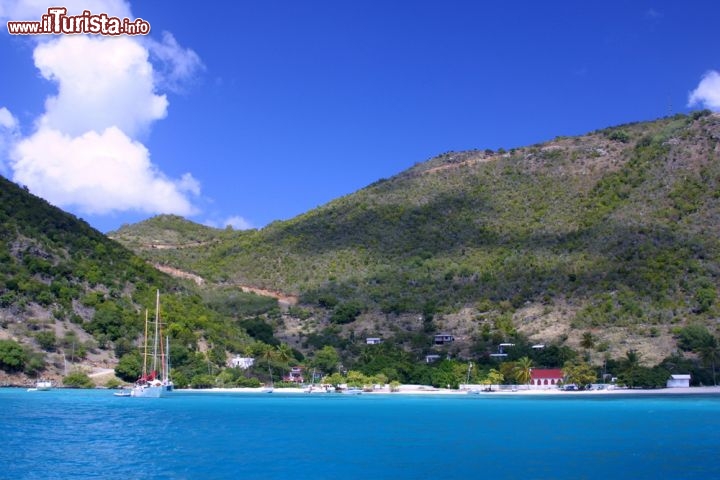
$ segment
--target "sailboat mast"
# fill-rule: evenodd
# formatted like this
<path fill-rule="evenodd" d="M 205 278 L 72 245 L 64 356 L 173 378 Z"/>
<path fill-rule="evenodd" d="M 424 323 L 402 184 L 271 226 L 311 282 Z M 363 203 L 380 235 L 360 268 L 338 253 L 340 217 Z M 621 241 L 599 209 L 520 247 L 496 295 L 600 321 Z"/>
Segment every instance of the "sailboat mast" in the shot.
<path fill-rule="evenodd" d="M 157 373 L 157 355 L 159 339 L 158 337 L 159 331 L 159 288 L 156 293 L 156 302 L 155 323 L 155 327 L 153 343 L 153 362 L 152 366 L 153 372 Z"/>
<path fill-rule="evenodd" d="M 170 370 L 169 355 L 169 336 L 166 336 L 166 344 L 164 360 L 164 372 L 163 379 L 164 381 L 168 381 L 170 376 L 169 374 Z"/>
<path fill-rule="evenodd" d="M 145 313 L 145 318 L 144 339 L 143 362 L 143 370 L 142 377 L 143 379 L 147 378 L 147 367 L 148 345 L 148 311 L 146 308 Z"/>

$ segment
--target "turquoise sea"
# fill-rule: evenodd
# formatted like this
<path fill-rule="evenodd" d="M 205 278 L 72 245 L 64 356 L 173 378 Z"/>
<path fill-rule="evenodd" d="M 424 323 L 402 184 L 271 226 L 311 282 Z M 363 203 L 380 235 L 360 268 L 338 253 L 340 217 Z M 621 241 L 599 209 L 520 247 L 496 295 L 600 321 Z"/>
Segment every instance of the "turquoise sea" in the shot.
<path fill-rule="evenodd" d="M 134 479 L 142 478 L 171 479 L 291 479 L 383 478 L 404 479 L 505 478 L 546 479 L 640 478 L 705 479 L 720 478 L 720 396 L 580 396 L 455 395 L 451 396 L 300 394 L 208 394 L 175 392 L 171 398 L 145 399 L 115 397 L 108 390 L 55 390 L 47 392 L 30 392 L 20 389 L 0 389 L 0 479 L 68 479 L 79 478 Z"/>

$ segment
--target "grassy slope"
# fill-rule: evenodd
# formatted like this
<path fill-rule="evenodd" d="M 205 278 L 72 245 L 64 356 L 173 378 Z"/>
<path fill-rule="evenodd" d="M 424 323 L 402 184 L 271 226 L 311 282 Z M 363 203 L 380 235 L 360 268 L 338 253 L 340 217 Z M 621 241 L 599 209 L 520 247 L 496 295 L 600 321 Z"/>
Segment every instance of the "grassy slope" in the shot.
<path fill-rule="evenodd" d="M 720 172 L 716 145 L 720 134 L 720 117 L 696 114 L 616 127 L 573 138 L 558 138 L 547 143 L 503 152 L 476 151 L 445 154 L 288 221 L 274 223 L 257 232 L 209 231 L 200 226 L 172 232 L 185 248 L 145 250 L 143 254 L 219 282 L 239 283 L 299 294 L 307 304 L 357 302 L 365 311 L 442 313 L 448 315 L 469 308 L 482 318 L 488 312 L 512 312 L 519 327 L 527 310 L 541 305 L 541 317 L 566 324 L 565 334 L 579 329 L 622 330 L 642 337 L 665 336 L 672 325 L 707 321 L 716 315 Z M 526 331 L 542 339 L 555 331 L 548 322 L 528 325 Z M 113 235 L 121 241 L 139 233 L 133 225 Z M 209 235 L 201 246 L 187 246 L 200 233 Z M 148 221 L 158 234 L 160 218 Z"/>

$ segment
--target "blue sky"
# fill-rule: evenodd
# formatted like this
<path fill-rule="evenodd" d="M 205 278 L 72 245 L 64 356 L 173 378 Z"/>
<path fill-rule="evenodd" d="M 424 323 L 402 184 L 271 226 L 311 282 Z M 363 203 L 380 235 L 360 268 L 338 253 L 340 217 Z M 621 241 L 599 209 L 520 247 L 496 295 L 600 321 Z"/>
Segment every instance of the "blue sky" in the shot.
<path fill-rule="evenodd" d="M 38 20 L 52 3 L 0 0 L 0 70 L 0 173 L 105 232 L 162 213 L 176 213 L 205 225 L 260 228 L 275 220 L 288 219 L 446 151 L 454 150 L 516 147 L 629 122 L 647 120 L 703 108 L 720 109 L 720 54 L 717 30 L 720 6 L 717 1 L 579 2 L 375 1 L 241 1 L 221 3 L 223 8 L 183 1 L 70 0 L 62 4 L 74 15 L 83 10 L 145 20 L 152 26 L 149 36 L 52 35 L 11 37 L 4 26 L 8 20 Z"/>

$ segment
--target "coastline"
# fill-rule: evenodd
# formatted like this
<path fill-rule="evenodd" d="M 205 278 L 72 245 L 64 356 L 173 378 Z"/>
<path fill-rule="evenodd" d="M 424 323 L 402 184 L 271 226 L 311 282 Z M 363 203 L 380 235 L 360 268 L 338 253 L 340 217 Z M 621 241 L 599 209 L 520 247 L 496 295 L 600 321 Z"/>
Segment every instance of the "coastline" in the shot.
<path fill-rule="evenodd" d="M 597 396 L 620 395 L 628 396 L 643 395 L 669 395 L 720 394 L 720 386 L 698 387 L 682 387 L 651 389 L 609 388 L 597 390 L 567 391 L 559 389 L 526 389 L 521 386 L 514 390 L 510 388 L 494 389 L 490 391 L 472 391 L 481 386 L 472 386 L 468 389 L 451 389 L 420 385 L 401 385 L 397 391 L 391 392 L 387 385 L 370 391 L 363 391 L 361 395 L 391 395 L 395 396 L 416 395 L 438 395 L 455 396 L 460 395 L 483 396 L 540 396 L 557 395 L 570 397 L 585 396 Z M 176 391 L 184 393 L 234 393 L 272 395 L 273 393 L 288 394 L 300 394 L 311 395 L 340 393 L 319 391 L 309 392 L 303 388 L 277 388 L 270 394 L 263 387 L 257 388 L 220 388 L 198 389 L 177 389 Z"/>

